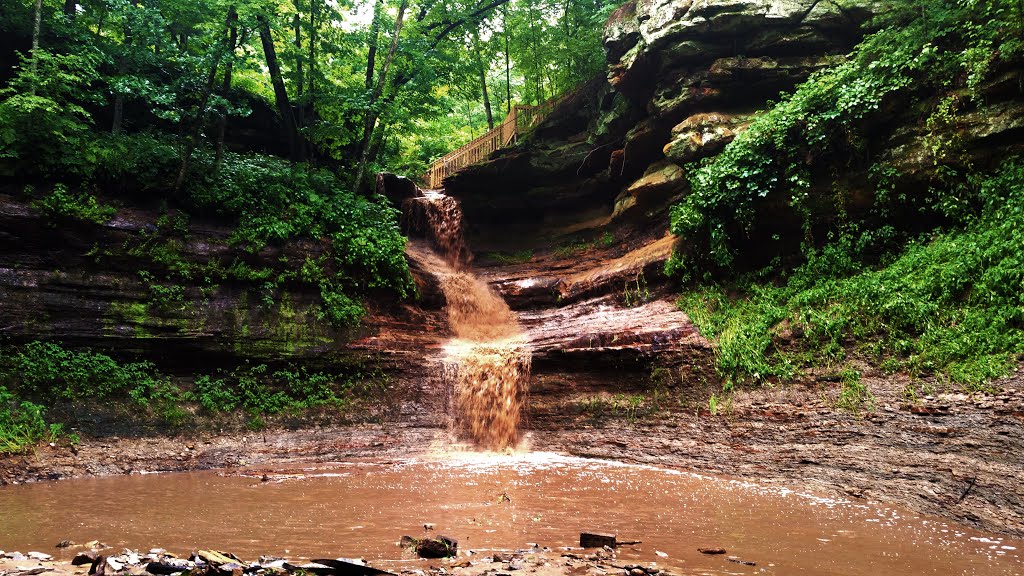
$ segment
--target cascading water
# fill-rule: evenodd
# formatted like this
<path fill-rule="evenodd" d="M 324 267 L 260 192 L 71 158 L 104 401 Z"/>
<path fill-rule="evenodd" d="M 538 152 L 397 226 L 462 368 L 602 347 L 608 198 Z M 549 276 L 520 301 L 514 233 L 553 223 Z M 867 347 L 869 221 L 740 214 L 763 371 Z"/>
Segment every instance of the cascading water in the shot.
<path fill-rule="evenodd" d="M 439 280 L 447 302 L 447 314 L 454 338 L 446 344 L 442 369 L 445 382 L 450 383 L 455 411 L 454 423 L 458 432 L 483 449 L 500 450 L 515 446 L 519 437 L 519 427 L 530 372 L 531 358 L 527 343 L 514 315 L 502 298 L 467 268 L 470 254 L 464 241 L 461 207 L 456 199 L 435 191 L 425 191 L 423 196 L 408 200 L 404 210 L 407 224 L 430 238 L 443 259 L 428 262 L 432 272 Z"/>

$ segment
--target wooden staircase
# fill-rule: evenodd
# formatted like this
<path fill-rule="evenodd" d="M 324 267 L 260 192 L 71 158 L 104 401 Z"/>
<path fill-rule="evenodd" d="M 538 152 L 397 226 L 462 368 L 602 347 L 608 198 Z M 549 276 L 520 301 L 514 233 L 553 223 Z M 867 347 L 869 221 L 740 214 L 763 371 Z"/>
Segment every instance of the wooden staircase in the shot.
<path fill-rule="evenodd" d="M 539 124 L 559 104 L 574 92 L 570 91 L 566 94 L 549 100 L 537 106 L 519 105 L 513 106 L 503 123 L 459 148 L 434 161 L 424 178 L 429 189 L 441 189 L 444 179 L 465 167 L 486 160 L 494 151 L 516 143 L 520 135 L 524 134 Z"/>

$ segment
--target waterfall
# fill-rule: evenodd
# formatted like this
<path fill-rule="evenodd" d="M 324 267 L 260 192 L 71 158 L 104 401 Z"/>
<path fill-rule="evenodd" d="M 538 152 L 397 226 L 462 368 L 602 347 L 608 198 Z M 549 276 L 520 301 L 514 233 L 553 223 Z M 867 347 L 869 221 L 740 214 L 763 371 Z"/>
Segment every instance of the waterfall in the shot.
<path fill-rule="evenodd" d="M 407 228 L 429 238 L 439 258 L 429 261 L 430 272 L 438 279 L 447 302 L 447 314 L 453 337 L 446 345 L 442 366 L 444 382 L 451 386 L 454 425 L 457 433 L 483 449 L 500 450 L 515 446 L 519 438 L 519 430 L 530 372 L 531 357 L 527 342 L 515 316 L 501 296 L 469 269 L 470 253 L 465 244 L 461 206 L 457 199 L 436 191 L 426 191 L 423 196 L 407 200 L 402 209 Z"/>

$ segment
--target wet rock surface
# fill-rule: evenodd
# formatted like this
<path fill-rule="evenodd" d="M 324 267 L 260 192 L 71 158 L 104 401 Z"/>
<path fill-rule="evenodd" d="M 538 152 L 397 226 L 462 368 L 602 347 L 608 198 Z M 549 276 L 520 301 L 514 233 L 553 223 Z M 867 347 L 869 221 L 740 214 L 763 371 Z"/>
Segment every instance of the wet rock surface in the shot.
<path fill-rule="evenodd" d="M 864 379 L 875 400 L 875 408 L 856 413 L 836 408 L 838 389 L 815 381 L 772 389 L 739 391 L 717 414 L 710 413 L 707 398 L 711 390 L 673 401 L 675 406 L 658 413 L 631 419 L 624 416 L 599 418 L 575 408 L 601 391 L 601 385 L 557 382 L 533 389 L 531 409 L 534 445 L 578 455 L 663 466 L 680 466 L 694 471 L 740 477 L 767 484 L 796 486 L 844 497 L 897 504 L 919 512 L 949 518 L 967 525 L 1019 536 L 1024 535 L 1024 508 L 1017 480 L 1024 464 L 1024 379 L 1018 374 L 997 383 L 996 392 L 965 394 L 950 390 L 910 401 L 905 396 L 909 380 L 875 374 Z M 643 392 L 642 385 L 624 391 Z"/>

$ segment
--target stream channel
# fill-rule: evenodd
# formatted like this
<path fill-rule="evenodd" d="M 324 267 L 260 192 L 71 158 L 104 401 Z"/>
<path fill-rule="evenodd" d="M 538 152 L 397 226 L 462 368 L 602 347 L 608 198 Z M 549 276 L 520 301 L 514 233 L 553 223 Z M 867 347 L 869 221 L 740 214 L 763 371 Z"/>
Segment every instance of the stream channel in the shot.
<path fill-rule="evenodd" d="M 810 575 L 965 574 L 1024 574 L 1024 542 L 985 534 L 938 519 L 869 504 L 833 500 L 732 480 L 679 471 L 538 453 L 517 454 L 453 453 L 435 458 L 340 463 L 305 467 L 135 475 L 10 486 L 0 489 L 0 548 L 49 551 L 61 539 L 82 542 L 96 538 L 118 549 L 160 546 L 181 554 L 200 548 L 228 550 L 246 558 L 266 554 L 300 558 L 330 556 L 361 557 L 376 566 L 397 571 L 426 563 L 410 558 L 396 543 L 402 535 L 444 534 L 459 539 L 460 554 L 528 548 L 532 543 L 553 548 L 577 544 L 579 531 L 599 531 L 642 543 L 619 547 L 619 562 L 651 562 L 684 574 L 806 574 Z M 724 547 L 729 555 L 758 564 L 750 567 L 698 552 L 699 547 Z M 424 523 L 435 524 L 435 532 L 425 533 Z M 75 550 L 55 552 L 70 559 Z"/>

